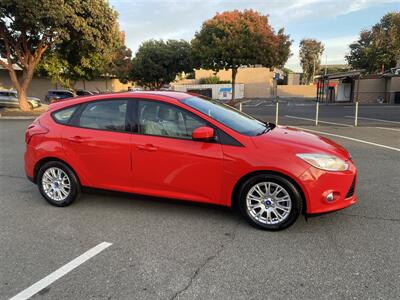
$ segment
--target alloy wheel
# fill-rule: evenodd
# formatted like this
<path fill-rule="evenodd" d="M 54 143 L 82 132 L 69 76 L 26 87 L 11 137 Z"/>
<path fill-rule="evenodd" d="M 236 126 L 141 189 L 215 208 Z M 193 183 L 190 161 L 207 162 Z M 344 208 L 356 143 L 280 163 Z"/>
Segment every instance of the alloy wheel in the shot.
<path fill-rule="evenodd" d="M 62 201 L 66 199 L 69 195 L 71 191 L 71 182 L 69 176 L 61 169 L 56 167 L 52 167 L 47 169 L 44 173 L 42 177 L 42 184 L 43 190 L 47 196 L 51 199 L 55 201 Z"/>
<path fill-rule="evenodd" d="M 281 223 L 287 219 L 292 209 L 292 200 L 287 190 L 280 185 L 274 182 L 260 182 L 251 187 L 246 197 L 246 204 L 249 215 L 255 220 L 263 224 L 272 225 Z"/>

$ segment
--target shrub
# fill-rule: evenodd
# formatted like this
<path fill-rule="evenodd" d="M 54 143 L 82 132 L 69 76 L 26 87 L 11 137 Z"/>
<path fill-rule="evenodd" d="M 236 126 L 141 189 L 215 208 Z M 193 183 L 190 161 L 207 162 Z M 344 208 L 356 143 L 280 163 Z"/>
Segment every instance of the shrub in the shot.
<path fill-rule="evenodd" d="M 222 81 L 218 76 L 211 76 L 203 78 L 202 77 L 199 81 L 199 84 L 222 84 L 231 83 L 231 81 L 227 80 Z"/>

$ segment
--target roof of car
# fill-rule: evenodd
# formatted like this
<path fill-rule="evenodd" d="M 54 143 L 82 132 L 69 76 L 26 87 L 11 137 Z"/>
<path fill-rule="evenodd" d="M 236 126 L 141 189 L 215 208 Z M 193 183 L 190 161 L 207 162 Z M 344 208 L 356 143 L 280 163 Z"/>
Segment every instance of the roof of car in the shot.
<path fill-rule="evenodd" d="M 73 105 L 78 104 L 85 101 L 91 101 L 111 99 L 130 98 L 139 98 L 142 96 L 148 98 L 152 96 L 165 97 L 174 100 L 178 101 L 194 96 L 188 93 L 172 91 L 132 91 L 128 92 L 109 93 L 90 95 L 74 97 L 75 98 L 68 98 L 68 100 L 63 100 L 54 102 L 50 104 L 52 111 L 57 109 L 69 105 Z"/>
<path fill-rule="evenodd" d="M 193 96 L 189 94 L 184 92 L 170 91 L 132 91 L 128 93 L 141 94 L 150 94 L 168 97 L 173 98 L 179 100 L 185 99 L 186 98 L 191 97 Z"/>
<path fill-rule="evenodd" d="M 12 90 L 0 90 L 0 92 L 5 92 L 18 93 L 16 91 Z"/>

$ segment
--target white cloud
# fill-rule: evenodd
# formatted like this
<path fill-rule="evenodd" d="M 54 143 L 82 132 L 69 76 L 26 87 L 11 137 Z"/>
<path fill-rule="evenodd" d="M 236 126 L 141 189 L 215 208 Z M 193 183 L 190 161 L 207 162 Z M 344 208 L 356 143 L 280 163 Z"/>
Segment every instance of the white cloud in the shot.
<path fill-rule="evenodd" d="M 150 39 L 170 38 L 190 40 L 196 31 L 200 28 L 203 21 L 214 16 L 216 12 L 237 9 L 253 9 L 270 16 L 270 21 L 274 28 L 302 25 L 307 23 L 321 21 L 328 22 L 341 16 L 372 7 L 393 3 L 400 3 L 400 0 L 267 0 L 162 0 L 138 0 L 134 1 L 124 0 L 110 0 L 111 5 L 119 12 L 121 28 L 126 32 L 126 44 L 135 52 L 143 41 Z M 343 63 L 348 44 L 357 38 L 353 35 L 323 39 L 328 57 L 328 63 Z M 292 48 L 293 55 L 289 60 L 287 66 L 299 70 L 298 49 L 298 41 Z M 302 37 L 310 36 L 310 32 L 303 32 Z M 357 33 L 362 28 L 356 28 Z M 353 27 L 351 34 L 355 32 Z"/>
<path fill-rule="evenodd" d="M 350 4 L 346 11 L 345 9 L 345 14 L 346 14 L 364 9 L 368 8 L 369 7 L 382 4 L 399 3 L 399 0 L 352 0 Z"/>

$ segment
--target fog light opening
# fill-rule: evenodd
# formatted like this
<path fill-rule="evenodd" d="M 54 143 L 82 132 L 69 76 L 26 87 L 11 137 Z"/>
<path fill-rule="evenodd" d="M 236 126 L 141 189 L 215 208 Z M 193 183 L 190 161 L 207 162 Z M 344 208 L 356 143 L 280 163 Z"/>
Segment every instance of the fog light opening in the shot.
<path fill-rule="evenodd" d="M 339 199 L 340 194 L 337 192 L 332 192 L 328 193 L 325 197 L 326 201 L 331 202 L 335 201 L 335 200 Z"/>
<path fill-rule="evenodd" d="M 332 192 L 330 193 L 326 196 L 326 200 L 329 202 L 332 202 L 334 200 L 334 196 Z"/>

